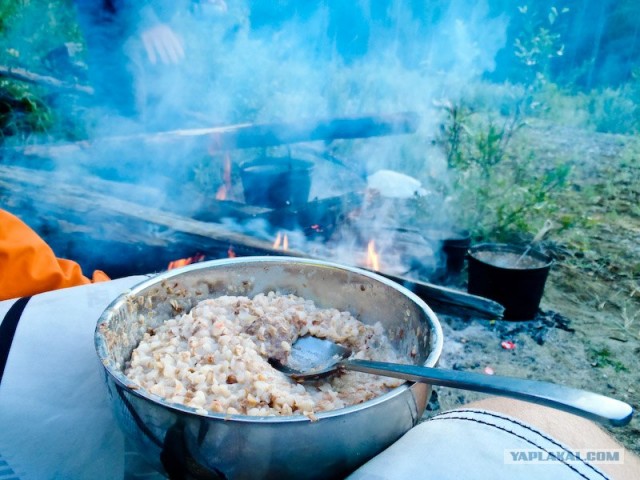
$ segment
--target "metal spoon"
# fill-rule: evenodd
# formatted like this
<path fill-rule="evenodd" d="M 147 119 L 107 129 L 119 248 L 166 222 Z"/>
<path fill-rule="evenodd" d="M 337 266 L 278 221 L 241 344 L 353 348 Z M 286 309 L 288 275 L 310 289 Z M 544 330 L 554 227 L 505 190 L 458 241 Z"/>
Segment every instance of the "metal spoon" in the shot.
<path fill-rule="evenodd" d="M 350 370 L 399 378 L 412 381 L 487 393 L 514 398 L 562 410 L 589 419 L 614 426 L 623 426 L 629 423 L 633 414 L 633 408 L 624 402 L 599 394 L 546 382 L 482 374 L 414 365 L 389 363 L 355 359 L 349 360 L 352 352 L 347 348 L 328 340 L 309 336 L 305 336 L 298 339 L 292 346 L 286 365 L 274 359 L 269 360 L 272 365 L 296 381 L 316 379 L 329 375 L 339 370 Z"/>

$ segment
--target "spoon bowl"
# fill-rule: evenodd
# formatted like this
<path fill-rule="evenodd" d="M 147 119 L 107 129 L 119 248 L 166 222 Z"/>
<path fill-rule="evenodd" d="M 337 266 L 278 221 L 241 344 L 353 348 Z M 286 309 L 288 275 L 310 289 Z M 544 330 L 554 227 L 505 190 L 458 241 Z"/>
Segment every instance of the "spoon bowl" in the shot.
<path fill-rule="evenodd" d="M 352 355 L 352 351 L 348 348 L 328 340 L 306 335 L 297 339 L 293 344 L 286 363 L 282 363 L 278 359 L 270 358 L 269 363 L 276 368 L 294 380 L 299 382 L 326 377 L 342 369 L 340 363 L 345 361 Z"/>

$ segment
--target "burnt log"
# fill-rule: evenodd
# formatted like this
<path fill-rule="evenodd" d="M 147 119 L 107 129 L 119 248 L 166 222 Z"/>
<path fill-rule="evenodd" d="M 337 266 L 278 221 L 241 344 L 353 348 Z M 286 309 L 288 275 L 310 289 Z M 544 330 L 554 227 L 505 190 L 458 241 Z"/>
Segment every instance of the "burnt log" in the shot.
<path fill-rule="evenodd" d="M 177 130 L 154 133 L 144 133 L 120 136 L 102 137 L 86 141 L 54 145 L 44 144 L 8 148 L 6 153 L 26 157 L 31 156 L 52 159 L 64 159 L 93 151 L 107 151 L 130 150 L 132 145 L 139 150 L 151 150 L 178 144 L 184 151 L 219 152 L 237 149 L 261 148 L 307 142 L 363 138 L 414 133 L 418 128 L 419 116 L 412 112 L 394 114 L 306 120 L 287 122 L 256 124 L 243 124 L 206 128 Z M 116 154 L 111 158 L 118 158 Z"/>
<path fill-rule="evenodd" d="M 489 299 L 459 291 L 454 289 L 383 272 L 375 272 L 405 287 L 427 302 L 432 309 L 439 312 L 453 315 L 492 319 L 502 319 L 505 308 L 499 303 Z"/>
<path fill-rule="evenodd" d="M 0 188 L 11 194 L 4 202 L 17 208 L 24 207 L 40 213 L 53 210 L 58 213 L 62 219 L 75 216 L 84 220 L 85 228 L 93 228 L 89 222 L 99 221 L 101 217 L 115 217 L 128 224 L 145 224 L 191 235 L 212 239 L 229 244 L 240 244 L 266 252 L 277 253 L 269 242 L 231 231 L 219 224 L 200 221 L 145 205 L 115 197 L 104 192 L 112 190 L 117 182 L 85 177 L 82 186 L 64 183 L 64 177 L 57 178 L 53 172 L 47 172 L 12 166 L 0 166 Z M 106 224 L 103 219 L 99 223 L 102 233 L 106 234 L 115 224 Z M 120 185 L 121 191 L 140 188 L 135 185 Z M 159 237 L 152 235 L 152 240 L 158 241 Z M 132 232 L 141 235 L 143 231 Z M 147 187 L 146 192 L 152 191 Z"/>
<path fill-rule="evenodd" d="M 213 149 L 227 150 L 239 148 L 268 147 L 302 142 L 319 141 L 329 141 L 337 139 L 353 139 L 413 133 L 417 130 L 419 119 L 416 113 L 409 112 L 399 114 L 336 118 L 306 121 L 243 125 L 223 132 L 212 132 L 213 144 Z"/>
<path fill-rule="evenodd" d="M 170 261 L 200 253 L 208 259 L 225 257 L 230 253 L 240 256 L 255 255 L 271 255 L 314 258 L 305 252 L 275 248 L 270 241 L 231 231 L 222 224 L 197 220 L 147 205 L 113 196 L 114 192 L 124 195 L 140 187 L 86 177 L 81 185 L 69 184 L 51 172 L 12 166 L 0 165 L 0 199 L 7 210 L 17 214 L 49 243 L 56 254 L 78 261 L 86 273 L 100 268 L 113 278 L 134 274 L 146 274 L 164 270 Z M 502 307 L 496 302 L 445 287 L 382 273 L 386 277 L 409 288 L 437 311 L 442 313 L 494 319 L 502 316 Z M 146 197 L 163 194 L 147 188 L 143 192 Z"/>

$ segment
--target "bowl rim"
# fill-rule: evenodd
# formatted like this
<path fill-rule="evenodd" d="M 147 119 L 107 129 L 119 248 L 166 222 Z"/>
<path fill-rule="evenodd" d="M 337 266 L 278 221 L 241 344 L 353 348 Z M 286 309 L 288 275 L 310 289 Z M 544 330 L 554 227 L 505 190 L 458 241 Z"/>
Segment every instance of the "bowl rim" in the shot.
<path fill-rule="evenodd" d="M 426 313 L 431 331 L 429 354 L 422 365 L 432 367 L 437 365 L 443 350 L 443 332 L 439 319 L 430 307 L 420 297 L 401 285 L 376 273 L 356 267 L 329 261 L 283 256 L 250 256 L 212 260 L 193 264 L 180 268 L 167 271 L 153 276 L 136 284 L 122 293 L 107 306 L 98 319 L 94 333 L 94 347 L 100 362 L 108 377 L 112 379 L 119 388 L 124 388 L 128 393 L 174 411 L 179 414 L 194 415 L 198 417 L 257 424 L 309 422 L 310 418 L 302 414 L 288 415 L 254 416 L 239 414 L 224 414 L 170 402 L 163 398 L 139 387 L 132 388 L 132 383 L 106 356 L 107 351 L 101 327 L 119 307 L 126 303 L 128 298 L 148 288 L 159 284 L 164 280 L 195 271 L 230 265 L 252 263 L 273 263 L 292 262 L 344 270 L 365 276 L 397 290 L 406 296 Z M 416 382 L 407 382 L 384 394 L 359 404 L 313 414 L 317 420 L 345 415 L 371 408 L 403 393 Z"/>

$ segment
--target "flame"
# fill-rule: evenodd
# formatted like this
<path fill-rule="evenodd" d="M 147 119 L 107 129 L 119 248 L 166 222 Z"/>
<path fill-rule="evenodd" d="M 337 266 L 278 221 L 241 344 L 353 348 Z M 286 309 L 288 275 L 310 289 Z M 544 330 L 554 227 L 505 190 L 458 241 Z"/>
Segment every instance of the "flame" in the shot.
<path fill-rule="evenodd" d="M 281 249 L 285 251 L 289 249 L 289 242 L 287 234 L 281 234 L 281 232 L 278 232 L 278 233 L 275 240 L 273 244 L 273 248 L 276 249 Z"/>
<path fill-rule="evenodd" d="M 206 257 L 202 254 L 198 253 L 191 257 L 184 258 L 176 260 L 169 262 L 167 269 L 170 270 L 182 267 L 190 264 L 200 262 Z"/>
<path fill-rule="evenodd" d="M 227 254 L 228 254 L 228 258 L 236 258 L 237 255 L 236 255 L 235 251 L 234 251 L 232 246 L 231 245 L 228 249 Z"/>
<path fill-rule="evenodd" d="M 380 267 L 380 262 L 379 255 L 375 249 L 375 241 L 371 240 L 368 244 L 367 251 L 367 260 L 366 264 L 367 268 L 371 269 L 375 271 L 379 271 Z"/>
<path fill-rule="evenodd" d="M 227 199 L 228 194 L 231 188 L 231 174 L 232 168 L 230 155 L 226 152 L 224 160 L 223 183 L 218 189 L 215 196 L 216 200 L 223 200 Z"/>
<path fill-rule="evenodd" d="M 216 200 L 225 200 L 227 196 L 227 189 L 225 185 L 221 185 L 218 189 L 215 196 Z"/>

